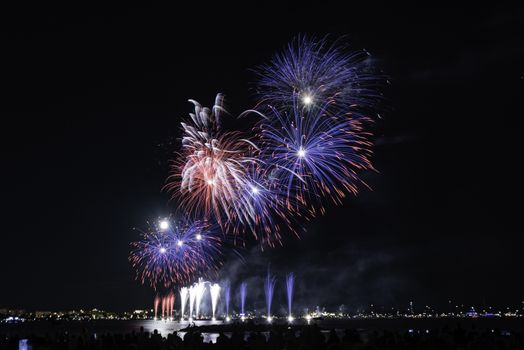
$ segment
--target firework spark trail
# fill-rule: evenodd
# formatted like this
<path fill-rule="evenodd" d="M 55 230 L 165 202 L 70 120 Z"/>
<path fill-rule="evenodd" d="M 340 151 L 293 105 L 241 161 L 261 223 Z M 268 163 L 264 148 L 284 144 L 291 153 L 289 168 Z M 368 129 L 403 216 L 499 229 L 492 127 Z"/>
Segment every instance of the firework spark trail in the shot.
<path fill-rule="evenodd" d="M 140 241 L 131 243 L 132 249 L 129 259 L 136 271 L 138 280 L 144 283 L 148 282 L 155 289 L 159 286 L 168 287 L 174 284 L 189 283 L 193 281 L 197 275 L 205 275 L 218 269 L 222 265 L 224 236 L 212 225 L 204 221 L 191 221 L 182 219 L 177 222 L 166 219 L 149 226 L 148 231 L 141 233 L 142 237 Z"/>
<path fill-rule="evenodd" d="M 276 280 L 275 276 L 271 275 L 269 269 L 268 270 L 268 271 L 264 285 L 264 288 L 266 300 L 267 314 L 267 319 L 270 323 L 272 319 L 271 314 L 271 308 L 274 291 Z"/>
<path fill-rule="evenodd" d="M 184 318 L 185 308 L 187 302 L 188 296 L 189 291 L 187 287 L 182 287 L 180 290 L 180 298 L 181 308 L 180 306 L 181 314 L 181 320 L 185 319 Z"/>
<path fill-rule="evenodd" d="M 263 159 L 270 159 L 273 167 L 272 174 L 286 190 L 286 200 L 288 208 L 296 212 L 300 210 L 299 205 L 309 208 L 308 215 L 315 216 L 318 210 L 323 214 L 322 198 L 327 197 L 332 199 L 335 203 L 340 204 L 346 193 L 358 194 L 357 184 L 361 183 L 365 185 L 358 177 L 360 170 L 373 169 L 369 159 L 371 143 L 366 138 L 370 135 L 364 132 L 360 121 L 342 117 L 328 116 L 326 110 L 328 105 L 315 109 L 300 109 L 296 103 L 290 113 L 282 114 L 272 107 L 272 118 L 262 119 L 257 126 L 263 147 Z"/>
<path fill-rule="evenodd" d="M 241 317 L 244 317 L 245 315 L 245 303 L 247 295 L 247 284 L 246 282 L 242 282 L 240 286 L 240 295 L 241 313 L 240 312 Z"/>
<path fill-rule="evenodd" d="M 293 273 L 291 273 L 286 276 L 286 291 L 287 295 L 288 311 L 288 317 L 291 322 L 292 319 L 292 306 L 293 294 L 294 284 L 295 278 Z"/>
<path fill-rule="evenodd" d="M 270 63 L 261 67 L 257 71 L 259 78 L 257 86 L 257 91 L 263 104 L 268 104 L 278 108 L 287 108 L 293 105 L 295 100 L 299 101 L 301 108 L 310 109 L 329 102 L 333 102 L 330 107 L 335 112 L 351 112 L 352 118 L 359 118 L 364 116 L 363 110 L 367 109 L 381 99 L 377 88 L 379 80 L 372 70 L 369 53 L 365 51 L 351 51 L 339 41 L 330 44 L 326 38 L 322 39 L 310 38 L 306 36 L 299 36 L 292 41 L 283 52 L 274 56 Z"/>
<path fill-rule="evenodd" d="M 281 245 L 282 231 L 281 226 L 294 235 L 299 236 L 299 230 L 301 227 L 293 217 L 294 212 L 299 208 L 299 204 L 292 207 L 287 205 L 286 196 L 286 190 L 278 180 L 271 172 L 273 163 L 269 160 L 262 160 L 263 153 L 261 153 L 258 164 L 248 167 L 247 171 L 245 184 L 240 195 L 246 199 L 243 201 L 249 203 L 253 211 L 252 215 L 253 219 L 250 225 L 250 229 L 256 239 L 260 241 L 261 245 L 267 245 L 272 247 L 279 242 Z"/>

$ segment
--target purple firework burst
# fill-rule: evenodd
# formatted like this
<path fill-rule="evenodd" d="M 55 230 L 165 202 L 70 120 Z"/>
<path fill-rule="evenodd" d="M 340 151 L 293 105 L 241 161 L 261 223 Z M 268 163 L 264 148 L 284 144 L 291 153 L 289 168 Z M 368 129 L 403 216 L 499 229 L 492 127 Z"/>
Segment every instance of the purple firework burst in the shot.
<path fill-rule="evenodd" d="M 271 173 L 272 165 L 272 161 L 264 162 L 260 156 L 259 162 L 248 167 L 245 177 L 245 181 L 239 196 L 243 198 L 243 202 L 246 203 L 245 207 L 249 209 L 250 216 L 252 219 L 249 224 L 249 229 L 258 240 L 264 245 L 273 246 L 278 243 L 281 243 L 281 225 L 285 225 L 286 229 L 298 236 L 297 226 L 292 214 L 287 205 L 285 189 Z M 292 209 L 299 207 L 295 205 Z"/>
<path fill-rule="evenodd" d="M 338 41 L 330 44 L 326 38 L 322 39 L 310 38 L 306 36 L 298 36 L 279 54 L 275 55 L 269 64 L 259 67 L 256 71 L 259 77 L 257 88 L 257 92 L 261 100 L 261 104 L 268 104 L 277 108 L 291 107 L 296 99 L 302 108 L 310 109 L 330 103 L 330 111 L 350 113 L 354 119 L 363 117 L 367 108 L 375 104 L 382 97 L 376 92 L 380 81 L 373 70 L 369 53 L 365 51 L 352 51 Z"/>
<path fill-rule="evenodd" d="M 270 272 L 269 267 L 268 270 L 266 278 L 264 284 L 264 288 L 266 301 L 267 315 L 267 319 L 270 323 L 271 319 L 271 310 L 272 302 L 276 280 L 275 276 L 271 275 Z"/>
<path fill-rule="evenodd" d="M 163 219 L 149 225 L 147 231 L 141 231 L 141 240 L 131 243 L 132 249 L 129 259 L 136 271 L 136 278 L 143 283 L 148 283 L 152 288 L 163 287 L 169 287 L 175 284 L 190 283 L 196 278 L 218 269 L 222 264 L 224 243 L 225 237 L 219 232 L 215 226 L 205 221 L 192 221 L 184 219 L 177 221 L 169 219 Z"/>
<path fill-rule="evenodd" d="M 369 133 L 364 132 L 361 120 L 332 115 L 327 112 L 329 104 L 313 109 L 303 109 L 296 102 L 289 112 L 283 114 L 273 108 L 270 116 L 259 123 L 257 127 L 259 131 L 263 151 L 262 158 L 271 163 L 271 173 L 278 183 L 285 188 L 288 207 L 293 208 L 299 205 L 308 207 L 311 215 L 316 215 L 317 203 L 322 213 L 321 199 L 328 197 L 339 204 L 348 192 L 354 194 L 358 192 L 358 184 L 363 183 L 359 178 L 359 172 L 372 168 L 370 160 L 371 150 L 371 143 L 368 139 Z"/>

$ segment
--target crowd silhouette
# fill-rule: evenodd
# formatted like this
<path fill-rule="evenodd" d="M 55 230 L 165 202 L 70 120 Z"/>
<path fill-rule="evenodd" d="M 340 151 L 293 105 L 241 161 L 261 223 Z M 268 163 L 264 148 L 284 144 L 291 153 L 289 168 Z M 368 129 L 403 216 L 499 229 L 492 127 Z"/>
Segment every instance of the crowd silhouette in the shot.
<path fill-rule="evenodd" d="M 227 334 L 219 333 L 215 343 L 205 341 L 198 329 L 186 332 L 182 337 L 176 332 L 162 336 L 156 330 L 151 333 L 143 330 L 126 333 L 108 333 L 101 335 L 89 334 L 87 330 L 80 334 L 63 333 L 52 335 L 21 337 L 17 335 L 1 335 L 0 350 L 168 350 L 197 350 L 201 349 L 238 350 L 248 349 L 253 350 L 327 350 L 346 349 L 350 350 L 397 349 L 505 349 L 524 349 L 523 334 L 492 329 L 481 330 L 446 327 L 438 330 L 428 331 L 412 331 L 404 332 L 382 331 L 360 332 L 353 330 L 322 332 L 319 327 L 313 325 L 297 331 L 290 329 L 273 329 L 266 333 L 256 332 L 244 332 L 239 329 Z"/>

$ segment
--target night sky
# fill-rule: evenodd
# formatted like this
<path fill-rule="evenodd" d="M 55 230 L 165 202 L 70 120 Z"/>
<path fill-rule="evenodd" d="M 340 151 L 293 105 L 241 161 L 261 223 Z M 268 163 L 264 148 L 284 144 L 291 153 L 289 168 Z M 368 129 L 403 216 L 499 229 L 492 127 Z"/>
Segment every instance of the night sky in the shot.
<path fill-rule="evenodd" d="M 298 33 L 341 36 L 356 49 L 367 49 L 391 83 L 383 87 L 382 117 L 373 127 L 375 145 L 373 161 L 377 171 L 361 174 L 372 190 L 362 188 L 359 197 L 349 197 L 341 207 L 328 206 L 327 215 L 305 224 L 308 230 L 300 240 L 288 236 L 282 248 L 262 251 L 253 245 L 244 252 L 245 262 L 229 260 L 219 278 L 229 278 L 234 286 L 243 279 L 250 281 L 252 307 L 263 301 L 254 292 L 262 289 L 261 278 L 269 263 L 278 276 L 277 297 L 283 302 L 283 275 L 293 270 L 297 275 L 296 301 L 300 305 L 346 306 L 351 310 L 371 304 L 402 307 L 412 300 L 417 305 L 445 306 L 449 299 L 463 304 L 519 305 L 524 298 L 524 238 L 522 224 L 523 173 L 522 166 L 522 103 L 524 99 L 524 42 L 521 35 L 524 8 L 400 8 L 373 3 L 340 7 L 338 0 L 317 3 L 228 5 L 219 2 L 169 8 L 23 8 L 2 10 L 1 127 L 1 202 L 0 307 L 38 309 L 97 308 L 123 310 L 151 306 L 153 291 L 135 281 L 128 259 L 129 242 L 138 238 L 133 228 L 174 209 L 162 191 L 170 155 L 179 146 L 180 122 L 192 109 L 189 97 L 210 106 L 217 92 L 225 93 L 229 110 L 235 114 L 255 105 L 253 68 L 266 62 Z"/>

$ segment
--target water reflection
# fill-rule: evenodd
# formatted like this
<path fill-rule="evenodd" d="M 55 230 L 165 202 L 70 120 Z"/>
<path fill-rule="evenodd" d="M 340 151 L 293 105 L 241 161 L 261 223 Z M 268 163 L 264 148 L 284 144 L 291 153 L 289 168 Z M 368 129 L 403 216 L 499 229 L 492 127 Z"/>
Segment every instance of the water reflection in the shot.
<path fill-rule="evenodd" d="M 223 323 L 223 321 L 191 321 L 193 322 L 185 321 L 165 321 L 159 320 L 155 321 L 151 320 L 141 321 L 138 328 L 141 326 L 145 329 L 143 330 L 151 333 L 156 330 L 164 337 L 173 332 L 177 331 L 179 336 L 183 338 L 186 332 L 179 332 L 180 329 L 183 329 L 191 325 L 197 326 L 214 325 L 218 325 Z M 215 343 L 219 333 L 202 333 L 205 342 L 211 341 Z"/>

